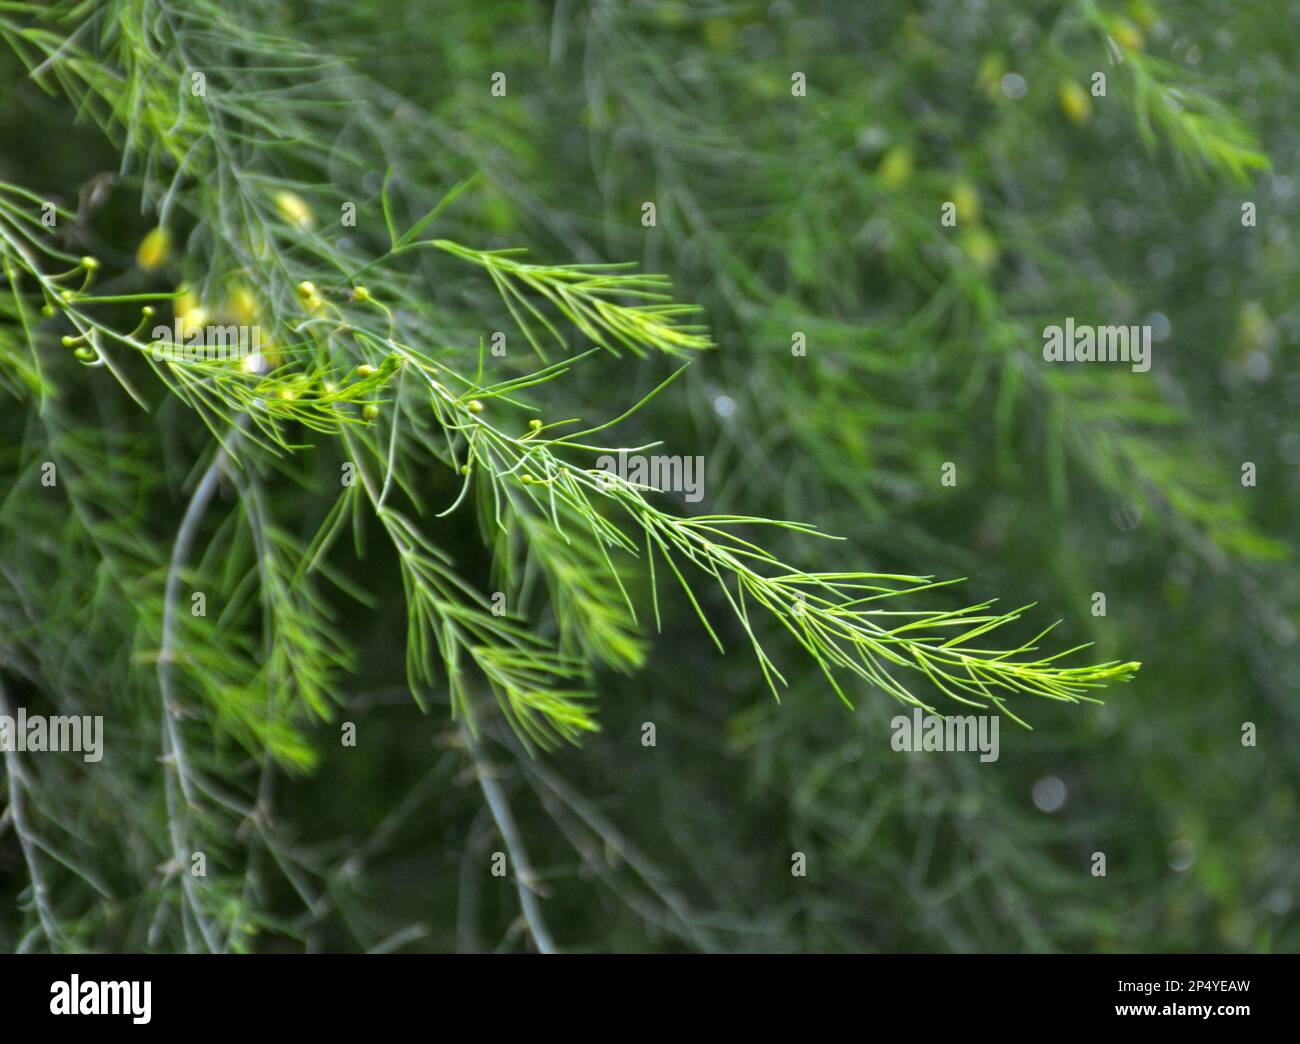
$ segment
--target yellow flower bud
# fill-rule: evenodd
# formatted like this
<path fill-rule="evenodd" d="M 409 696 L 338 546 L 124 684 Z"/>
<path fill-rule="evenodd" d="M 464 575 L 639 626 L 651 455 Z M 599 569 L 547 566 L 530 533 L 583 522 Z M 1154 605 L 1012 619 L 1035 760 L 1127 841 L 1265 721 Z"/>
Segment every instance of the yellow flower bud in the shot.
<path fill-rule="evenodd" d="M 1088 93 L 1077 82 L 1070 80 L 1061 82 L 1058 93 L 1059 102 L 1064 113 L 1071 122 L 1077 125 L 1082 125 L 1090 119 L 1092 112 L 1091 102 Z"/>
<path fill-rule="evenodd" d="M 185 337 L 190 337 L 202 331 L 208 325 L 209 313 L 205 308 L 197 305 L 181 315 L 178 311 L 177 318 L 181 324 L 181 334 Z"/>
<path fill-rule="evenodd" d="M 286 190 L 275 194 L 275 205 L 280 214 L 286 221 L 304 231 L 309 231 L 314 227 L 315 221 L 314 215 L 305 200 L 295 193 Z"/>
<path fill-rule="evenodd" d="M 878 168 L 877 175 L 881 182 L 888 188 L 897 188 L 903 184 L 909 179 L 913 169 L 913 161 L 911 152 L 907 147 L 899 145 L 891 148 L 887 151 Z"/>
<path fill-rule="evenodd" d="M 256 298 L 252 291 L 246 286 L 239 284 L 230 289 L 227 301 L 227 310 L 239 323 L 246 324 L 252 323 L 257 317 L 260 309 Z"/>
<path fill-rule="evenodd" d="M 1000 54 L 990 53 L 983 58 L 978 71 L 976 83 L 990 98 L 995 99 L 999 98 L 1001 94 L 1001 80 L 1006 71 L 1006 64 L 1004 59 Z"/>
<path fill-rule="evenodd" d="M 1159 23 L 1160 19 L 1159 12 L 1149 3 L 1144 0 L 1130 0 L 1129 11 L 1142 28 L 1149 30 Z"/>
<path fill-rule="evenodd" d="M 961 239 L 962 248 L 971 261 L 978 269 L 986 271 L 992 268 L 998 261 L 1000 254 L 996 238 L 987 229 L 977 228 L 967 232 Z"/>
<path fill-rule="evenodd" d="M 374 375 L 376 371 L 375 367 L 369 364 L 361 364 L 356 369 L 357 376 L 364 378 Z"/>
<path fill-rule="evenodd" d="M 980 197 L 976 188 L 968 182 L 962 182 L 953 187 L 951 199 L 955 205 L 958 219 L 963 225 L 970 225 L 977 221 L 980 213 Z"/>
<path fill-rule="evenodd" d="M 182 317 L 198 307 L 198 297 L 190 287 L 178 287 L 179 294 L 174 300 L 174 311 L 177 317 Z"/>
<path fill-rule="evenodd" d="M 1135 51 L 1143 49 L 1145 41 L 1142 32 L 1132 23 L 1125 19 L 1118 19 L 1113 26 L 1113 35 L 1117 42 L 1126 49 Z"/>
<path fill-rule="evenodd" d="M 484 407 L 481 401 L 477 400 L 469 400 L 468 407 L 469 411 L 476 414 L 481 413 Z"/>
<path fill-rule="evenodd" d="M 136 259 L 137 266 L 146 271 L 157 269 L 167 262 L 170 253 L 171 239 L 169 232 L 165 228 L 159 227 L 149 232 L 142 240 L 137 250 Z"/>

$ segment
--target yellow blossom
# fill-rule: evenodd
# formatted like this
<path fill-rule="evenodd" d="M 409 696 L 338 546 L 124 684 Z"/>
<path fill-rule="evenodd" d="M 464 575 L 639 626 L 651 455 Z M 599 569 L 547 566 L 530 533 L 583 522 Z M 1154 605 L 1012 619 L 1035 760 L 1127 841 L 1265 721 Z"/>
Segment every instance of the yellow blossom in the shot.
<path fill-rule="evenodd" d="M 315 217 L 306 201 L 300 196 L 288 190 L 284 190 L 275 195 L 275 205 L 281 216 L 288 222 L 305 231 L 311 230 L 315 224 Z"/>
<path fill-rule="evenodd" d="M 1060 104 L 1062 109 L 1069 120 L 1076 125 L 1081 125 L 1085 123 L 1091 118 L 1092 110 L 1091 104 L 1088 94 L 1076 81 L 1066 80 L 1061 83 L 1058 94 Z"/>
<path fill-rule="evenodd" d="M 170 234 L 166 229 L 159 227 L 149 232 L 142 240 L 139 245 L 136 256 L 137 266 L 146 271 L 154 270 L 165 264 L 169 257 L 171 242 Z"/>
<path fill-rule="evenodd" d="M 913 163 L 911 151 L 907 147 L 899 145 L 891 148 L 887 151 L 881 162 L 877 172 L 879 179 L 886 187 L 893 188 L 899 187 L 907 181 L 912 173 Z"/>

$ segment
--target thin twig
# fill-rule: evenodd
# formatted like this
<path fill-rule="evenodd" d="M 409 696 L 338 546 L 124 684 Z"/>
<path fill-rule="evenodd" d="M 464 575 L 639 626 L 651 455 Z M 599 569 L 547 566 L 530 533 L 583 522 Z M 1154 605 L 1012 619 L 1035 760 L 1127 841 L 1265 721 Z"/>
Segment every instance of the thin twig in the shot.
<path fill-rule="evenodd" d="M 469 728 L 461 721 L 460 734 L 474 765 L 478 779 L 490 812 L 500 832 L 514 870 L 514 877 L 524 919 L 540 952 L 546 954 L 558 952 L 544 921 L 534 888 L 535 876 L 529 862 L 523 840 L 503 790 L 493 775 L 479 744 Z"/>
<path fill-rule="evenodd" d="M 222 472 L 229 458 L 227 448 L 222 445 L 217 451 L 197 486 L 181 521 L 173 547 L 165 586 L 160 648 L 157 671 L 162 707 L 162 745 L 166 801 L 173 858 L 187 902 L 210 951 L 216 952 L 221 948 L 215 931 L 201 910 L 192 876 L 186 869 L 188 840 L 182 827 L 176 792 L 177 781 L 186 805 L 194 808 L 194 797 L 178 722 L 181 714 L 172 677 L 176 603 L 181 596 L 181 573 L 206 509 L 215 495 Z"/>
<path fill-rule="evenodd" d="M 679 922 L 681 931 L 697 946 L 706 951 L 713 951 L 717 946 L 712 936 L 698 926 L 698 916 L 684 897 L 665 883 L 667 877 L 589 801 L 565 780 L 538 759 L 520 759 L 525 773 L 536 786 L 543 786 L 548 790 L 631 868 Z"/>
<path fill-rule="evenodd" d="M 62 935 L 57 926 L 55 916 L 48 903 L 49 890 L 39 866 L 33 832 L 27 817 L 22 793 L 23 781 L 16 751 L 16 736 L 5 751 L 5 762 L 8 781 L 9 803 L 8 808 L 29 874 L 34 904 L 42 930 L 52 946 L 60 947 Z M 0 715 L 13 718 L 4 687 L 0 682 Z"/>

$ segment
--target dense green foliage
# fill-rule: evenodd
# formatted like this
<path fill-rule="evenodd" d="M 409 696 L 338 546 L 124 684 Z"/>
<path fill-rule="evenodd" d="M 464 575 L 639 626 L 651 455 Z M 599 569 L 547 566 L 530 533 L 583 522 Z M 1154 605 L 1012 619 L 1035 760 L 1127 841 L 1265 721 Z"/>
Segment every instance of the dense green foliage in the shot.
<path fill-rule="evenodd" d="M 1297 270 L 1293 46 L 1300 18 L 1288 5 L 1100 3 L 259 3 L 216 0 L 65 0 L 0 6 L 0 713 L 104 715 L 105 757 L 6 752 L 0 842 L 0 946 L 11 949 L 1289 950 L 1297 946 L 1297 576 L 1291 550 L 1300 466 Z M 912 707 L 1002 714 L 1001 757 L 893 751 L 890 719 Z M 1044 362 L 1041 331 L 1064 320 L 1152 327 L 1152 369 Z M 596 461 L 619 448 L 705 458 L 703 502 L 608 478 Z M 153 325 L 257 324 L 268 343 L 243 361 L 157 357 Z"/>

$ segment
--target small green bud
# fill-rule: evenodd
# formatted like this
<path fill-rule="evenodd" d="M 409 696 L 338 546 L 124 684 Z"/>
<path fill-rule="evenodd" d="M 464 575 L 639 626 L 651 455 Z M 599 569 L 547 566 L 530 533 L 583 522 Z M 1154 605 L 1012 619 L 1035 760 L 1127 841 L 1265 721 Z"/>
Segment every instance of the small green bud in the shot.
<path fill-rule="evenodd" d="M 91 349 L 87 347 L 80 347 L 73 353 L 76 357 L 82 360 L 88 361 L 96 358 L 96 353 Z"/>
<path fill-rule="evenodd" d="M 41 313 L 43 316 L 50 317 L 54 315 L 56 311 L 55 307 L 49 303 L 45 303 L 41 309 Z"/>
<path fill-rule="evenodd" d="M 79 337 L 75 337 L 68 335 L 61 336 L 61 344 L 65 347 L 74 347 L 79 343 L 80 339 Z"/>
<path fill-rule="evenodd" d="M 542 420 L 534 418 L 529 421 L 530 428 L 535 431 L 539 430 L 542 426 Z"/>
<path fill-rule="evenodd" d="M 371 364 L 361 364 L 356 369 L 357 376 L 362 378 L 369 377 L 375 374 L 376 370 Z"/>
<path fill-rule="evenodd" d="M 363 416 L 368 421 L 374 421 L 379 415 L 380 411 L 377 405 L 369 404 L 363 408 Z"/>
<path fill-rule="evenodd" d="M 155 309 L 149 305 L 144 305 L 141 310 L 144 317 L 149 318 L 155 314 Z"/>
<path fill-rule="evenodd" d="M 371 299 L 368 289 L 363 286 L 357 286 L 352 291 L 352 297 L 355 302 L 364 302 Z"/>
<path fill-rule="evenodd" d="M 476 414 L 481 413 L 484 407 L 481 401 L 477 400 L 470 400 L 467 405 L 470 412 Z"/>
<path fill-rule="evenodd" d="M 310 300 L 318 296 L 318 291 L 315 285 L 310 281 L 303 281 L 298 284 L 297 289 L 298 296 L 305 300 Z"/>
<path fill-rule="evenodd" d="M 92 272 L 98 270 L 100 266 L 100 262 L 92 256 L 83 256 L 80 260 L 81 266 L 87 270 Z"/>

